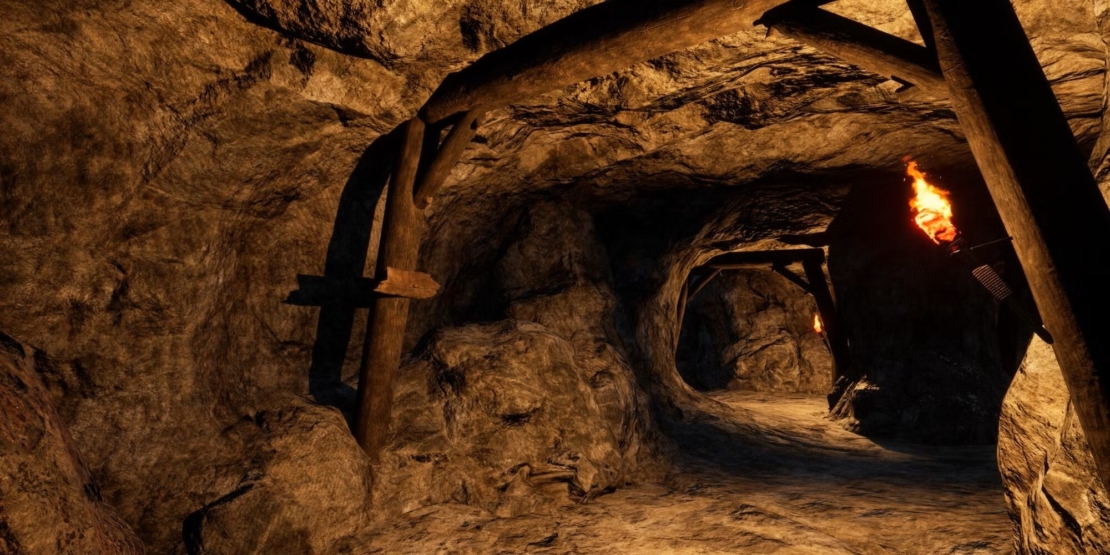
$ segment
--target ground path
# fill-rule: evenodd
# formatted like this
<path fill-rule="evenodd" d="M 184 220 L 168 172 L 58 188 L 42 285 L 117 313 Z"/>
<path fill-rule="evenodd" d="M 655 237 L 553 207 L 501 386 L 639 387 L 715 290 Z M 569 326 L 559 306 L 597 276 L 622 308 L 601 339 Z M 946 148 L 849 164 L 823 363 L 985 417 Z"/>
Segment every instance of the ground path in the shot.
<path fill-rule="evenodd" d="M 431 507 L 415 511 L 370 536 L 370 553 L 500 553 L 661 554 L 995 554 L 1012 552 L 1012 538 L 992 447 L 932 447 L 873 442 L 824 419 L 824 398 L 741 392 L 725 392 L 712 395 L 720 404 L 696 424 L 673 424 L 666 430 L 682 451 L 681 470 L 665 485 L 636 485 L 551 514 L 499 519 L 471 507 L 452 505 Z"/>

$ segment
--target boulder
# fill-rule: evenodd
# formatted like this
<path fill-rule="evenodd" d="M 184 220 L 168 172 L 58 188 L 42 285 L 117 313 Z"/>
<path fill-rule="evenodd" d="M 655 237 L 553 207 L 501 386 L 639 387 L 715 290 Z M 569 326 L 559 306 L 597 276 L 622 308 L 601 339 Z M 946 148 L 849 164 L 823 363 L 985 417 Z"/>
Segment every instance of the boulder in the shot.
<path fill-rule="evenodd" d="M 1006 501 L 1016 534 L 1018 552 L 1039 555 L 1079 555 L 1110 552 L 1110 496 L 1106 487 L 1097 477 L 1092 455 L 1069 399 L 1069 395 L 1052 347 L 1035 337 L 1005 398 L 999 426 L 998 462 L 1006 492 Z"/>

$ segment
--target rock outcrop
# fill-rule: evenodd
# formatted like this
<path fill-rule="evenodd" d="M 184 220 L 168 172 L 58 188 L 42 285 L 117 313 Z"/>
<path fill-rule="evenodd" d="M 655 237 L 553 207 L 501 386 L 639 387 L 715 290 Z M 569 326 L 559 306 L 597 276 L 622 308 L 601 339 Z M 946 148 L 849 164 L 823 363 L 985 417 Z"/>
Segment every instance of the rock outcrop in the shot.
<path fill-rule="evenodd" d="M 61 554 L 68 555 L 137 555 L 145 553 L 143 544 L 113 508 L 103 500 L 97 483 L 82 460 L 78 449 L 69 434 L 39 373 L 54 363 L 43 353 L 0 333 L 0 553 L 11 555 Z"/>
<path fill-rule="evenodd" d="M 1064 379 L 1051 347 L 1035 337 L 1005 399 L 999 427 L 998 461 L 1006 491 L 1006 500 L 1017 537 L 1016 544 L 1019 552 L 1038 555 L 1078 555 L 1110 552 L 1110 495 L 1095 473 L 1092 455 L 1071 405 Z"/>
<path fill-rule="evenodd" d="M 319 275 L 338 264 L 355 275 L 373 267 L 379 191 L 366 186 L 367 146 L 414 113 L 448 72 L 594 0 L 519 3 L 499 0 L 417 1 L 152 0 L 147 2 L 8 0 L 0 26 L 0 330 L 40 347 L 58 362 L 41 376 L 102 494 L 153 553 L 281 543 L 318 549 L 365 503 L 364 465 L 341 435 L 340 415 L 302 399 L 309 392 L 348 411 L 365 312 L 285 305 L 299 274 Z M 970 156 L 952 112 L 940 101 L 899 99 L 897 84 L 756 27 L 492 112 L 430 213 L 420 267 L 444 285 L 441 298 L 415 304 L 405 346 L 430 357 L 408 362 L 413 381 L 464 367 L 472 383 L 504 374 L 512 361 L 486 368 L 474 361 L 473 350 L 524 341 L 559 364 L 511 394 L 535 400 L 538 383 L 575 389 L 551 394 L 584 411 L 591 423 L 534 420 L 515 428 L 500 420 L 519 408 L 456 389 L 418 400 L 442 416 L 448 399 L 477 405 L 441 424 L 446 431 L 487 430 L 489 438 L 457 436 L 439 450 L 473 475 L 393 497 L 386 505 L 401 509 L 448 496 L 510 513 L 584 497 L 656 473 L 650 410 L 698 400 L 675 370 L 675 305 L 681 280 L 698 264 L 723 251 L 766 247 L 782 234 L 824 230 L 855 177 L 888 171 L 911 151 L 944 168 L 969 166 Z M 1105 53 L 1087 1 L 1017 3 L 1079 139 L 1092 144 L 1102 121 Z M 298 442 L 320 441 L 346 465 L 335 513 L 313 514 L 331 486 L 298 479 L 298 463 L 330 465 Z M 900 36 L 916 39 L 906 6 L 877 0 L 843 0 L 834 9 Z M 321 538 L 284 537 L 278 530 L 304 518 L 320 527 Z M 503 462 L 467 447 L 510 445 Z M 562 426 L 577 462 L 552 446 Z M 411 449 L 400 426 L 393 461 Z M 237 521 L 255 513 L 266 516 L 258 531 Z M 572 416 L 544 405 L 537 411 L 559 420 Z M 455 496 L 462 482 L 473 484 L 474 496 Z M 537 488 L 544 471 L 559 478 Z"/>

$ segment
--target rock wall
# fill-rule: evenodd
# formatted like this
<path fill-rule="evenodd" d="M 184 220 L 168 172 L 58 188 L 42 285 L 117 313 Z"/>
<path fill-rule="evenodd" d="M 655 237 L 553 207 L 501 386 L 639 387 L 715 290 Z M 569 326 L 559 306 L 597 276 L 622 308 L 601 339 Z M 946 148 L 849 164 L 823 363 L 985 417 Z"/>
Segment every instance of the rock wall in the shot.
<path fill-rule="evenodd" d="M 110 505 L 104 502 L 98 484 L 90 473 L 54 405 L 53 401 L 39 373 L 55 364 L 44 354 L 0 333 L 0 552 L 11 555 L 57 554 L 120 555 L 140 554 L 145 552 L 140 540 Z"/>
<path fill-rule="evenodd" d="M 1094 461 L 1070 402 L 1065 383 L 1051 346 L 1035 337 L 1005 399 L 999 426 L 998 461 L 1006 491 L 1006 500 L 1016 534 L 1016 546 L 1021 553 L 1040 555 L 1077 555 L 1110 551 L 1110 495 L 1094 471 Z"/>
<path fill-rule="evenodd" d="M 679 371 L 686 383 L 699 390 L 732 389 L 755 391 L 826 394 L 831 389 L 832 357 L 821 336 L 813 329 L 813 317 L 818 313 L 813 298 L 782 277 L 767 270 L 725 271 L 687 303 L 676 359 Z"/>
<path fill-rule="evenodd" d="M 345 408 L 356 369 L 365 313 L 351 309 L 334 312 L 283 303 L 300 274 L 362 274 L 373 265 L 378 190 L 366 174 L 378 152 L 368 146 L 416 110 L 448 71 L 590 2 L 392 2 L 7 0 L 0 26 L 0 306 L 0 328 L 55 357 L 42 377 L 104 497 L 154 552 L 231 550 L 284 543 L 314 550 L 366 505 L 365 462 L 341 435 L 341 414 L 300 398 L 304 393 Z M 558 383 L 575 384 L 574 406 L 597 406 L 598 429 L 574 441 L 582 465 L 554 453 L 550 431 L 504 426 L 484 411 L 466 412 L 496 438 L 459 438 L 445 450 L 460 467 L 491 462 L 465 447 L 519 441 L 510 458 L 532 470 L 556 466 L 561 498 L 578 498 L 652 472 L 649 408 L 691 394 L 675 371 L 675 305 L 679 284 L 693 266 L 722 251 L 763 247 L 777 235 L 824 229 L 847 182 L 843 168 L 868 171 L 896 166 L 905 152 L 926 152 L 953 167 L 970 161 L 955 119 L 941 102 L 899 100 L 895 83 L 755 28 L 493 112 L 432 211 L 420 265 L 444 285 L 444 297 L 416 306 L 407 343 L 428 360 L 410 362 L 413 376 L 469 343 L 493 345 L 507 337 L 536 342 L 575 368 Z M 1018 3 L 1076 131 L 1091 142 L 1101 119 L 1104 53 L 1082 28 L 1086 3 Z M 513 245 L 528 206 L 538 198 L 561 199 L 591 216 L 604 256 L 590 258 L 611 276 L 568 279 L 546 243 Z M 342 474 L 342 500 L 328 485 L 299 479 L 298 460 L 331 468 L 318 452 L 297 452 L 301 441 L 325 444 L 351 472 Z M 912 34 L 904 5 L 862 0 L 843 3 L 849 15 L 901 35 Z M 475 472 L 476 503 L 514 512 L 489 491 L 517 474 L 493 464 Z M 266 515 L 257 531 L 235 522 L 247 514 Z M 300 537 L 299 520 L 320 528 L 320 539 Z M 510 318 L 544 327 L 483 327 Z M 551 216 L 530 216 L 537 238 Z M 620 457 L 594 454 L 597 447 L 615 445 Z M 452 406 L 447 397 L 422 400 L 430 407 Z M 448 348 L 431 337 L 464 337 Z M 389 505 L 410 507 L 417 493 Z"/>

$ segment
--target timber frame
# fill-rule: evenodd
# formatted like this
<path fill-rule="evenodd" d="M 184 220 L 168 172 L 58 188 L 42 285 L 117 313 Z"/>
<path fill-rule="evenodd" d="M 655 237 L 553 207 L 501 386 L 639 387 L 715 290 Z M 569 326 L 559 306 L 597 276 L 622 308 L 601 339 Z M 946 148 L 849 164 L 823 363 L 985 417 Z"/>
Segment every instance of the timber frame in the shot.
<path fill-rule="evenodd" d="M 818 9 L 830 0 L 648 0 L 610 0 L 582 10 L 484 56 L 465 69 L 448 75 L 417 114 L 390 134 L 397 157 L 376 162 L 391 174 L 376 271 L 380 284 L 392 269 L 427 286 L 432 279 L 414 276 L 424 225 L 424 209 L 431 203 L 473 136 L 484 112 L 724 36 L 758 23 L 877 74 L 889 76 L 904 85 L 900 92 L 950 99 L 1023 267 L 1044 322 L 1058 340 L 1053 345 L 1081 425 L 1090 445 L 1101 480 L 1110 485 L 1110 343 L 1101 339 L 1101 323 L 1110 308 L 1110 241 L 1082 242 L 1075 237 L 1110 237 L 1110 214 L 1009 0 L 907 0 L 926 46 L 914 44 Z M 410 297 L 376 293 L 372 299 L 360 373 L 355 437 L 375 464 L 389 431 L 394 379 L 399 366 Z M 439 137 L 449 126 L 452 130 L 441 144 Z"/>
<path fill-rule="evenodd" d="M 782 276 L 814 298 L 823 327 L 823 334 L 834 360 L 834 365 L 831 385 L 835 387 L 841 379 L 849 375 L 850 365 L 849 344 L 824 273 L 825 254 L 822 248 L 765 250 L 728 253 L 716 256 L 702 266 L 710 271 L 695 280 L 688 280 L 681 291 L 678 308 L 677 327 L 681 329 L 687 303 L 709 283 L 724 271 L 744 269 L 762 269 L 772 271 Z M 805 276 L 803 278 L 787 267 L 800 262 Z"/>

